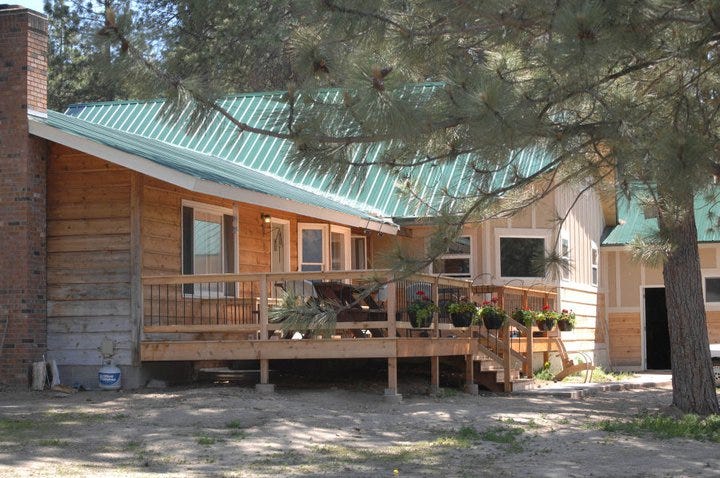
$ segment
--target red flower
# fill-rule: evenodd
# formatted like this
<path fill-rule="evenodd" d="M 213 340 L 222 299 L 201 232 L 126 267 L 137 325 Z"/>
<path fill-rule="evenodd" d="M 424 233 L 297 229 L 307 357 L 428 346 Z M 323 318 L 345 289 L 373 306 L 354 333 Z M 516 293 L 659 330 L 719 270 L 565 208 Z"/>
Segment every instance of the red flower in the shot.
<path fill-rule="evenodd" d="M 563 314 L 567 314 L 568 312 L 568 310 L 567 309 L 563 309 L 562 312 Z"/>
<path fill-rule="evenodd" d="M 548 305 L 544 305 L 543 308 L 544 311 L 550 310 L 550 306 Z"/>
<path fill-rule="evenodd" d="M 482 305 L 485 306 L 489 305 L 492 303 L 488 301 L 483 301 Z"/>
<path fill-rule="evenodd" d="M 424 291 L 420 290 L 419 289 L 416 293 L 416 295 L 422 296 L 426 296 L 425 295 Z"/>

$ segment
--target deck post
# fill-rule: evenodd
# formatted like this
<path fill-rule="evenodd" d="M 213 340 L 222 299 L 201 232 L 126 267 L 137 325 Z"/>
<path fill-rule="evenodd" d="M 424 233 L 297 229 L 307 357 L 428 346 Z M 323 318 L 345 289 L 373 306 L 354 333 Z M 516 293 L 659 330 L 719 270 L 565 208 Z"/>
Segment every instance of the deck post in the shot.
<path fill-rule="evenodd" d="M 526 353 L 525 370 L 524 370 L 526 377 L 531 379 L 534 375 L 533 368 L 533 336 L 532 327 L 531 325 L 527 327 L 526 340 Z"/>
<path fill-rule="evenodd" d="M 259 308 L 260 336 L 259 338 L 262 342 L 268 340 L 268 279 L 266 274 L 261 274 L 259 281 Z M 269 382 L 270 363 L 269 359 L 264 359 L 260 358 L 260 383 L 255 385 L 256 391 L 260 393 L 270 393 L 274 392 L 274 385 Z"/>
<path fill-rule="evenodd" d="M 436 338 L 440 337 L 439 326 L 439 310 L 435 310 L 433 313 L 433 337 Z M 437 277 L 434 286 L 432 290 L 433 303 L 438 306 L 440 305 L 439 284 L 439 277 Z"/>
<path fill-rule="evenodd" d="M 389 402 L 396 403 L 402 401 L 402 395 L 398 393 L 397 370 L 397 357 L 388 357 L 388 386 L 385 390 L 384 395 L 385 400 Z"/>
<path fill-rule="evenodd" d="M 386 306 L 388 325 L 388 338 L 396 338 L 397 334 L 397 284 L 394 282 L 390 282 L 386 285 L 387 291 L 387 297 Z"/>
<path fill-rule="evenodd" d="M 436 394 L 440 391 L 439 370 L 439 356 L 430 356 L 431 374 L 430 394 Z"/>
<path fill-rule="evenodd" d="M 509 325 L 507 324 L 503 327 L 504 335 L 503 366 L 504 378 L 503 376 L 504 386 L 504 392 L 512 392 L 511 375 L 511 350 L 509 332 Z"/>
<path fill-rule="evenodd" d="M 397 302 L 397 284 L 391 280 L 394 279 L 389 275 L 387 287 L 387 300 L 386 305 L 388 324 L 388 339 L 393 340 L 396 344 L 397 336 L 397 326 L 396 322 Z M 397 370 L 397 350 L 395 346 L 395 356 L 388 358 L 388 386 L 385 390 L 384 397 L 387 402 L 397 403 L 402 400 L 402 395 L 398 393 Z"/>
<path fill-rule="evenodd" d="M 260 340 L 268 340 L 268 282 L 267 275 L 262 274 L 259 280 L 259 305 L 258 303 L 259 310 Z"/>
<path fill-rule="evenodd" d="M 473 354 L 465 355 L 465 363 L 466 361 L 465 370 L 465 389 L 466 393 L 473 395 L 479 395 L 478 385 L 474 382 L 474 365 Z"/>

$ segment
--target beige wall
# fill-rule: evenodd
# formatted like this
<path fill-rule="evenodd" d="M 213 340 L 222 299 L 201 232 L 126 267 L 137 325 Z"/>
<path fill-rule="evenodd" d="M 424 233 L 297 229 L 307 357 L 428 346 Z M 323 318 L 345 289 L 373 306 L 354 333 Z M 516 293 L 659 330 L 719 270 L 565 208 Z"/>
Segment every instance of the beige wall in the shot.
<path fill-rule="evenodd" d="M 663 287 L 664 283 L 661 269 L 643 265 L 633 260 L 628 248 L 618 247 L 608 247 L 601 250 L 602 275 L 601 282 L 608 292 L 607 321 L 609 328 L 610 360 L 613 365 L 634 368 L 641 368 L 643 364 L 643 347 L 644 305 L 642 301 L 642 289 L 646 287 Z M 703 277 L 720 277 L 719 259 L 720 253 L 720 244 L 700 244 L 699 249 Z M 709 334 L 711 342 L 720 342 L 720 304 L 706 304 Z"/>

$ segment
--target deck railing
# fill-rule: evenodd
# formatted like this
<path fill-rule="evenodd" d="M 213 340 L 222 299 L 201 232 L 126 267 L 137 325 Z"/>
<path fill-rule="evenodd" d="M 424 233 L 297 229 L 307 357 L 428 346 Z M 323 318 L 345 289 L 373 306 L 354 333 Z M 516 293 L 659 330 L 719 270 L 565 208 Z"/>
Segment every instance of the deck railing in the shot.
<path fill-rule="evenodd" d="M 373 329 L 387 329 L 390 322 L 402 329 L 411 327 L 407 307 L 415 298 L 418 291 L 422 291 L 439 307 L 429 328 L 442 329 L 452 325 L 446 306 L 453 301 L 472 298 L 470 281 L 435 275 L 417 274 L 397 280 L 391 271 L 384 270 L 364 271 L 267 273 L 165 276 L 147 277 L 143 279 L 143 325 L 145 332 L 222 332 L 239 331 L 258 332 L 269 309 L 277 305 L 286 292 L 307 299 L 316 298 L 336 302 L 343 308 L 337 324 L 337 330 L 357 329 L 357 322 L 373 322 Z"/>

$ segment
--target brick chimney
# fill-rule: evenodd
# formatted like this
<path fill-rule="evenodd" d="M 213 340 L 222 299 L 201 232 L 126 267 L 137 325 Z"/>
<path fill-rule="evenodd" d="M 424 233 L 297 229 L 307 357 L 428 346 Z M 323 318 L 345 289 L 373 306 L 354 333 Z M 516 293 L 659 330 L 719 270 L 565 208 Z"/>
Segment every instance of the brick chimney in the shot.
<path fill-rule="evenodd" d="M 18 6 L 0 5 L 0 384 L 25 384 L 29 364 L 41 358 L 46 349 L 47 336 L 46 315 L 46 176 L 47 146 L 44 140 L 30 136 L 28 132 L 28 110 L 45 113 L 47 106 L 47 52 L 48 48 L 47 19 L 44 15 Z"/>

